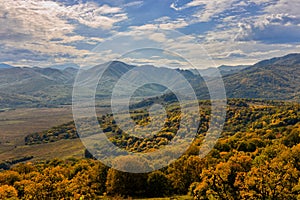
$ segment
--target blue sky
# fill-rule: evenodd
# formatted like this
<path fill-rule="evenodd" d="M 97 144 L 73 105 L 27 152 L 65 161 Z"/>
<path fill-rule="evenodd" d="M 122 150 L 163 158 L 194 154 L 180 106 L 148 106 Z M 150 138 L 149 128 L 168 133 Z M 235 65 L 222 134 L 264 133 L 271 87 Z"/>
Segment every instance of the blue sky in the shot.
<path fill-rule="evenodd" d="M 284 55 L 289 53 L 300 52 L 300 0 L 163 0 L 159 1 L 149 0 L 145 1 L 113 0 L 97 0 L 93 1 L 85 0 L 50 0 L 46 1 L 36 0 L 2 0 L 0 7 L 0 62 L 20 66 L 38 66 L 43 67 L 73 63 L 83 66 L 90 66 L 121 57 L 127 62 L 137 64 L 151 63 L 157 65 L 175 67 L 192 67 L 182 60 L 186 59 L 193 63 L 193 67 L 202 68 L 211 67 L 211 59 L 216 66 L 223 64 L 233 65 L 244 64 L 251 64 L 263 59 Z M 157 50 L 156 55 L 148 54 L 145 50 L 143 55 L 137 58 L 136 53 L 126 54 L 126 58 L 121 56 L 128 51 L 137 51 L 136 49 L 148 47 L 164 49 L 165 51 Z M 170 55 L 170 51 L 177 55 L 177 59 Z"/>

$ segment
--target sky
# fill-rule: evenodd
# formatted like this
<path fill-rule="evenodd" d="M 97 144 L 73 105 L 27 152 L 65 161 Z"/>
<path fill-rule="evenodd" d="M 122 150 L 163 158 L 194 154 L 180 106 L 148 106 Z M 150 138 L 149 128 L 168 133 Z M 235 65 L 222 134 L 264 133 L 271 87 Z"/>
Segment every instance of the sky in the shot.
<path fill-rule="evenodd" d="M 152 64 L 160 66 L 187 68 L 204 68 L 226 64 L 227 65 L 253 64 L 261 60 L 300 52 L 300 0 L 163 0 L 159 1 L 149 0 L 144 1 L 140 0 L 71 0 L 1 0 L 0 11 L 0 62 L 16 66 L 39 67 L 60 66 L 76 64 L 83 67 L 96 65 L 111 60 L 119 59 L 132 64 Z"/>

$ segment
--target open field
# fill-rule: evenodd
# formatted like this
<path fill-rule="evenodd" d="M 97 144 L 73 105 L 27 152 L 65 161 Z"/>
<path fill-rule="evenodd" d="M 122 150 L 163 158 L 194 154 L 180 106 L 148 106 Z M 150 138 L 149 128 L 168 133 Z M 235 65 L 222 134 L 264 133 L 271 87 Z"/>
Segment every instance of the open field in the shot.
<path fill-rule="evenodd" d="M 53 143 L 32 145 L 25 145 L 24 138 L 30 134 L 50 129 L 52 127 L 67 123 L 73 120 L 72 110 L 71 105 L 59 108 L 22 108 L 14 110 L 8 110 L 0 113 L 0 161 L 18 159 L 27 156 L 33 156 L 33 160 L 46 159 L 59 158 L 63 159 L 64 158 L 73 156 L 76 157 L 82 157 L 84 148 L 80 140 L 79 139 L 71 140 L 65 140 Z M 107 108 L 98 107 L 96 111 L 104 112 Z"/>
<path fill-rule="evenodd" d="M 14 149 L 24 145 L 24 137 L 29 134 L 35 132 L 49 129 L 51 127 L 64 123 L 68 122 L 72 120 L 72 114 L 71 107 L 64 107 L 62 108 L 28 108 L 12 110 L 5 111 L 0 113 L 0 160 L 3 160 L 4 153 L 10 152 Z"/>
<path fill-rule="evenodd" d="M 80 139 L 75 139 L 71 140 L 63 140 L 52 143 L 34 145 L 18 146 L 15 148 L 12 147 L 9 151 L 3 152 L 0 155 L 0 161 L 9 160 L 13 160 L 22 158 L 25 156 L 32 156 L 34 157 L 30 160 L 33 161 L 46 160 L 50 160 L 55 158 L 64 159 L 72 157 L 78 158 L 82 158 L 84 155 L 84 149 L 85 149 Z"/>
<path fill-rule="evenodd" d="M 0 113 L 0 140 L 1 144 L 6 143 L 10 143 L 15 145 L 19 145 L 23 143 L 24 136 L 33 132 L 41 131 L 60 124 L 68 122 L 72 120 L 72 114 L 71 107 L 64 107 L 62 108 L 28 108 L 12 110 Z"/>

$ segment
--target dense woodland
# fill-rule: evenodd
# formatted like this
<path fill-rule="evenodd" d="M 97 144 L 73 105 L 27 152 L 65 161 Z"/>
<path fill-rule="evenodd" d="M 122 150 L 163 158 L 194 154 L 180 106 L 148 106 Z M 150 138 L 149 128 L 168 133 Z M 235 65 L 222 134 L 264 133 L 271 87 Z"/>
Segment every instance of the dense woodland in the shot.
<path fill-rule="evenodd" d="M 201 123 L 198 129 L 198 135 L 187 152 L 176 161 L 163 169 L 146 174 L 131 174 L 108 168 L 98 161 L 93 159 L 87 150 L 86 158 L 82 159 L 52 160 L 32 163 L 30 162 L 14 165 L 8 170 L 0 171 L 0 199 L 10 198 L 15 199 L 92 199 L 107 197 L 158 197 L 189 194 L 197 199 L 300 199 L 300 105 L 295 103 L 288 103 L 269 101 L 233 99 L 229 101 L 225 126 L 221 137 L 211 152 L 204 158 L 199 158 L 199 150 L 209 123 L 210 113 L 208 101 L 200 101 L 200 111 Z M 164 127 L 154 138 L 138 139 L 124 133 L 119 129 L 111 115 L 100 117 L 99 121 L 103 129 L 113 143 L 132 152 L 142 152 L 153 151 L 173 138 L 178 128 L 180 112 L 174 104 L 167 109 L 168 117 Z M 31 134 L 25 138 L 26 144 L 31 145 L 44 142 L 54 142 L 58 140 L 76 138 L 75 124 L 71 122 L 42 132 Z M 147 124 L 149 116 L 145 110 L 134 110 L 131 115 L 137 124 Z M 142 167 L 144 163 L 138 160 L 131 160 L 125 156 L 121 158 L 124 163 L 134 163 Z"/>

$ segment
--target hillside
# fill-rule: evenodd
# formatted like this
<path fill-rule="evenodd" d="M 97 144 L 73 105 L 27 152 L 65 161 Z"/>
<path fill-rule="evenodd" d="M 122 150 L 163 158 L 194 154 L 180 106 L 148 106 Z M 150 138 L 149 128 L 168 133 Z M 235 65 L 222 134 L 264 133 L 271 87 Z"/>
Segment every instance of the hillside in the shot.
<path fill-rule="evenodd" d="M 71 91 L 74 79 L 77 71 L 70 69 L 61 70 L 48 68 L 25 68 L 13 67 L 15 68 L 2 69 L 0 75 L 0 89 L 1 97 L 3 104 L 1 104 L 1 108 L 12 107 L 41 107 L 57 105 L 61 104 L 70 103 L 70 101 L 65 101 L 71 98 Z M 18 98 L 13 98 L 16 96 Z"/>
<path fill-rule="evenodd" d="M 226 76 L 224 78 L 225 87 L 227 92 L 227 96 L 233 98 L 261 98 L 266 99 L 289 100 L 300 100 L 300 54 L 291 54 L 286 56 L 263 61 L 260 62 L 235 74 Z"/>

